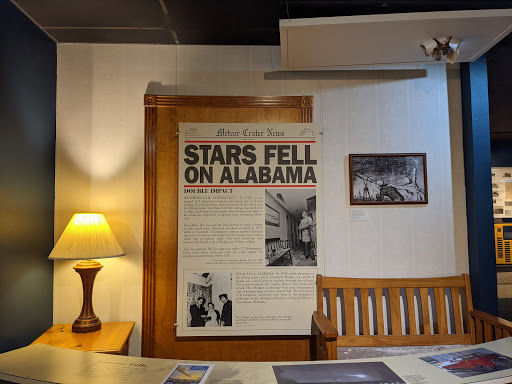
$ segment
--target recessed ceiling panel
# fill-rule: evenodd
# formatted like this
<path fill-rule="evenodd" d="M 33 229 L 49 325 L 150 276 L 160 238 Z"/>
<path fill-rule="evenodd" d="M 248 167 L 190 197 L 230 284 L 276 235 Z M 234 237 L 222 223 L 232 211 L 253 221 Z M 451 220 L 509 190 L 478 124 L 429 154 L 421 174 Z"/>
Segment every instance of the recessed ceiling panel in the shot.
<path fill-rule="evenodd" d="M 512 10 L 463 11 L 341 17 L 327 18 L 287 20 L 280 20 L 282 62 L 284 70 L 309 70 L 346 67 L 411 63 L 433 63 L 432 57 L 426 57 L 420 47 L 425 40 L 444 36 L 448 37 L 452 36 L 461 41 L 458 62 L 474 61 L 506 36 L 512 30 Z"/>
<path fill-rule="evenodd" d="M 61 43 L 105 43 L 112 44 L 116 43 L 153 44 L 174 44 L 168 30 L 164 29 L 124 29 L 120 28 L 114 29 L 84 29 L 78 28 L 68 29 L 62 28 L 56 29 L 48 27 L 47 32 L 58 41 Z"/>
<path fill-rule="evenodd" d="M 272 30 L 258 30 L 236 29 L 229 29 L 217 30 L 178 28 L 177 33 L 180 43 L 180 44 L 201 45 L 279 45 L 279 33 L 278 29 Z"/>
<path fill-rule="evenodd" d="M 43 28 L 56 27 L 122 27 L 126 28 L 165 27 L 165 23 L 158 0 L 14 0 L 18 5 L 26 12 Z"/>
<path fill-rule="evenodd" d="M 215 1 L 193 0 L 182 1 L 176 0 L 163 0 L 168 12 L 172 30 L 176 32 L 179 42 L 183 44 L 230 45 L 279 45 L 279 13 L 280 5 L 278 0 L 231 0 Z"/>

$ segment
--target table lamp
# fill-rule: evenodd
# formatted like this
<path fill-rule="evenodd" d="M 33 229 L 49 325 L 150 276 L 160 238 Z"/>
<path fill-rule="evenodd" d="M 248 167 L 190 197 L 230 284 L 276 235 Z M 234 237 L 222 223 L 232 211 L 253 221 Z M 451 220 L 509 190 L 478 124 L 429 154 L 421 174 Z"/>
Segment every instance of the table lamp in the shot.
<path fill-rule="evenodd" d="M 83 287 L 83 303 L 81 313 L 72 326 L 72 332 L 83 333 L 93 332 L 101 329 L 101 321 L 94 313 L 92 303 L 92 294 L 93 286 L 96 275 L 103 266 L 98 262 L 91 259 L 109 258 L 113 257 L 124 256 L 124 252 L 115 238 L 103 214 L 93 213 L 82 213 L 74 215 L 68 224 L 48 258 L 54 260 L 82 260 L 74 268 L 81 278 Z"/>

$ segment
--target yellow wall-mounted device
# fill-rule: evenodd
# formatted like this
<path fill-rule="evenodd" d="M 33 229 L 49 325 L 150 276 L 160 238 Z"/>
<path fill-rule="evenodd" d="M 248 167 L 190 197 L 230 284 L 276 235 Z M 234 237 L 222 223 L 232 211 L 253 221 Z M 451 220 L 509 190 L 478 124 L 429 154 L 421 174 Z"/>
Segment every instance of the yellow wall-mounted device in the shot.
<path fill-rule="evenodd" d="M 496 264 L 512 264 L 512 223 L 501 223 L 499 224 L 494 224 L 495 241 L 496 255 Z"/>

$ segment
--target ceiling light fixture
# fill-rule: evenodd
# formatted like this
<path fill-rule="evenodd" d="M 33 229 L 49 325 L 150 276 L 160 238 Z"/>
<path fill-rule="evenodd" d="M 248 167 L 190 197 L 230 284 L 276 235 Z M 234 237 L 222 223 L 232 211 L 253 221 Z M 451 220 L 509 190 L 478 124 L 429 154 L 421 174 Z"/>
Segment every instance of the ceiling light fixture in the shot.
<path fill-rule="evenodd" d="M 454 64 L 459 54 L 459 47 L 461 42 L 457 40 L 452 37 L 441 37 L 439 38 L 433 38 L 429 39 L 422 44 L 420 46 L 425 54 L 425 56 L 432 56 L 433 60 L 440 61 L 445 57 L 448 62 Z"/>

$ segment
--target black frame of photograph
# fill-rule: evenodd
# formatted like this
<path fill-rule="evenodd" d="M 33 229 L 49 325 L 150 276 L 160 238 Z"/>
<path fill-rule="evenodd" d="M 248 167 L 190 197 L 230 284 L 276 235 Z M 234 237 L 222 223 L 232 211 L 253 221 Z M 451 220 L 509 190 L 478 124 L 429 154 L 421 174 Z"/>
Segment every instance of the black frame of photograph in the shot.
<path fill-rule="evenodd" d="M 427 170 L 426 159 L 426 153 L 385 153 L 383 154 L 349 154 L 349 183 L 350 205 L 424 205 L 428 204 Z M 388 159 L 393 157 L 400 158 L 420 158 L 421 164 L 419 164 L 417 168 L 421 168 L 423 175 L 423 188 L 419 188 L 417 183 L 404 185 L 400 186 L 405 190 L 407 186 L 410 189 L 414 184 L 425 198 L 418 200 L 356 200 L 354 196 L 354 178 L 356 177 L 366 181 L 368 183 L 373 184 L 377 187 L 378 181 L 365 175 L 354 176 L 354 159 L 359 158 L 384 158 Z M 398 191 L 399 187 L 390 184 L 389 187 L 397 193 L 403 198 L 403 195 Z M 382 174 L 383 178 L 385 178 L 385 174 Z M 389 185 L 389 182 L 384 184 L 385 185 Z M 379 159 L 375 159 L 376 163 Z M 404 175 L 404 180 L 407 175 Z"/>
<path fill-rule="evenodd" d="M 267 213 L 265 219 L 265 224 L 268 225 L 279 227 L 280 225 L 280 212 L 270 206 L 271 205 L 265 204 L 265 212 L 267 212 L 267 208 L 277 214 L 277 221 L 272 221 L 267 219 Z"/>

